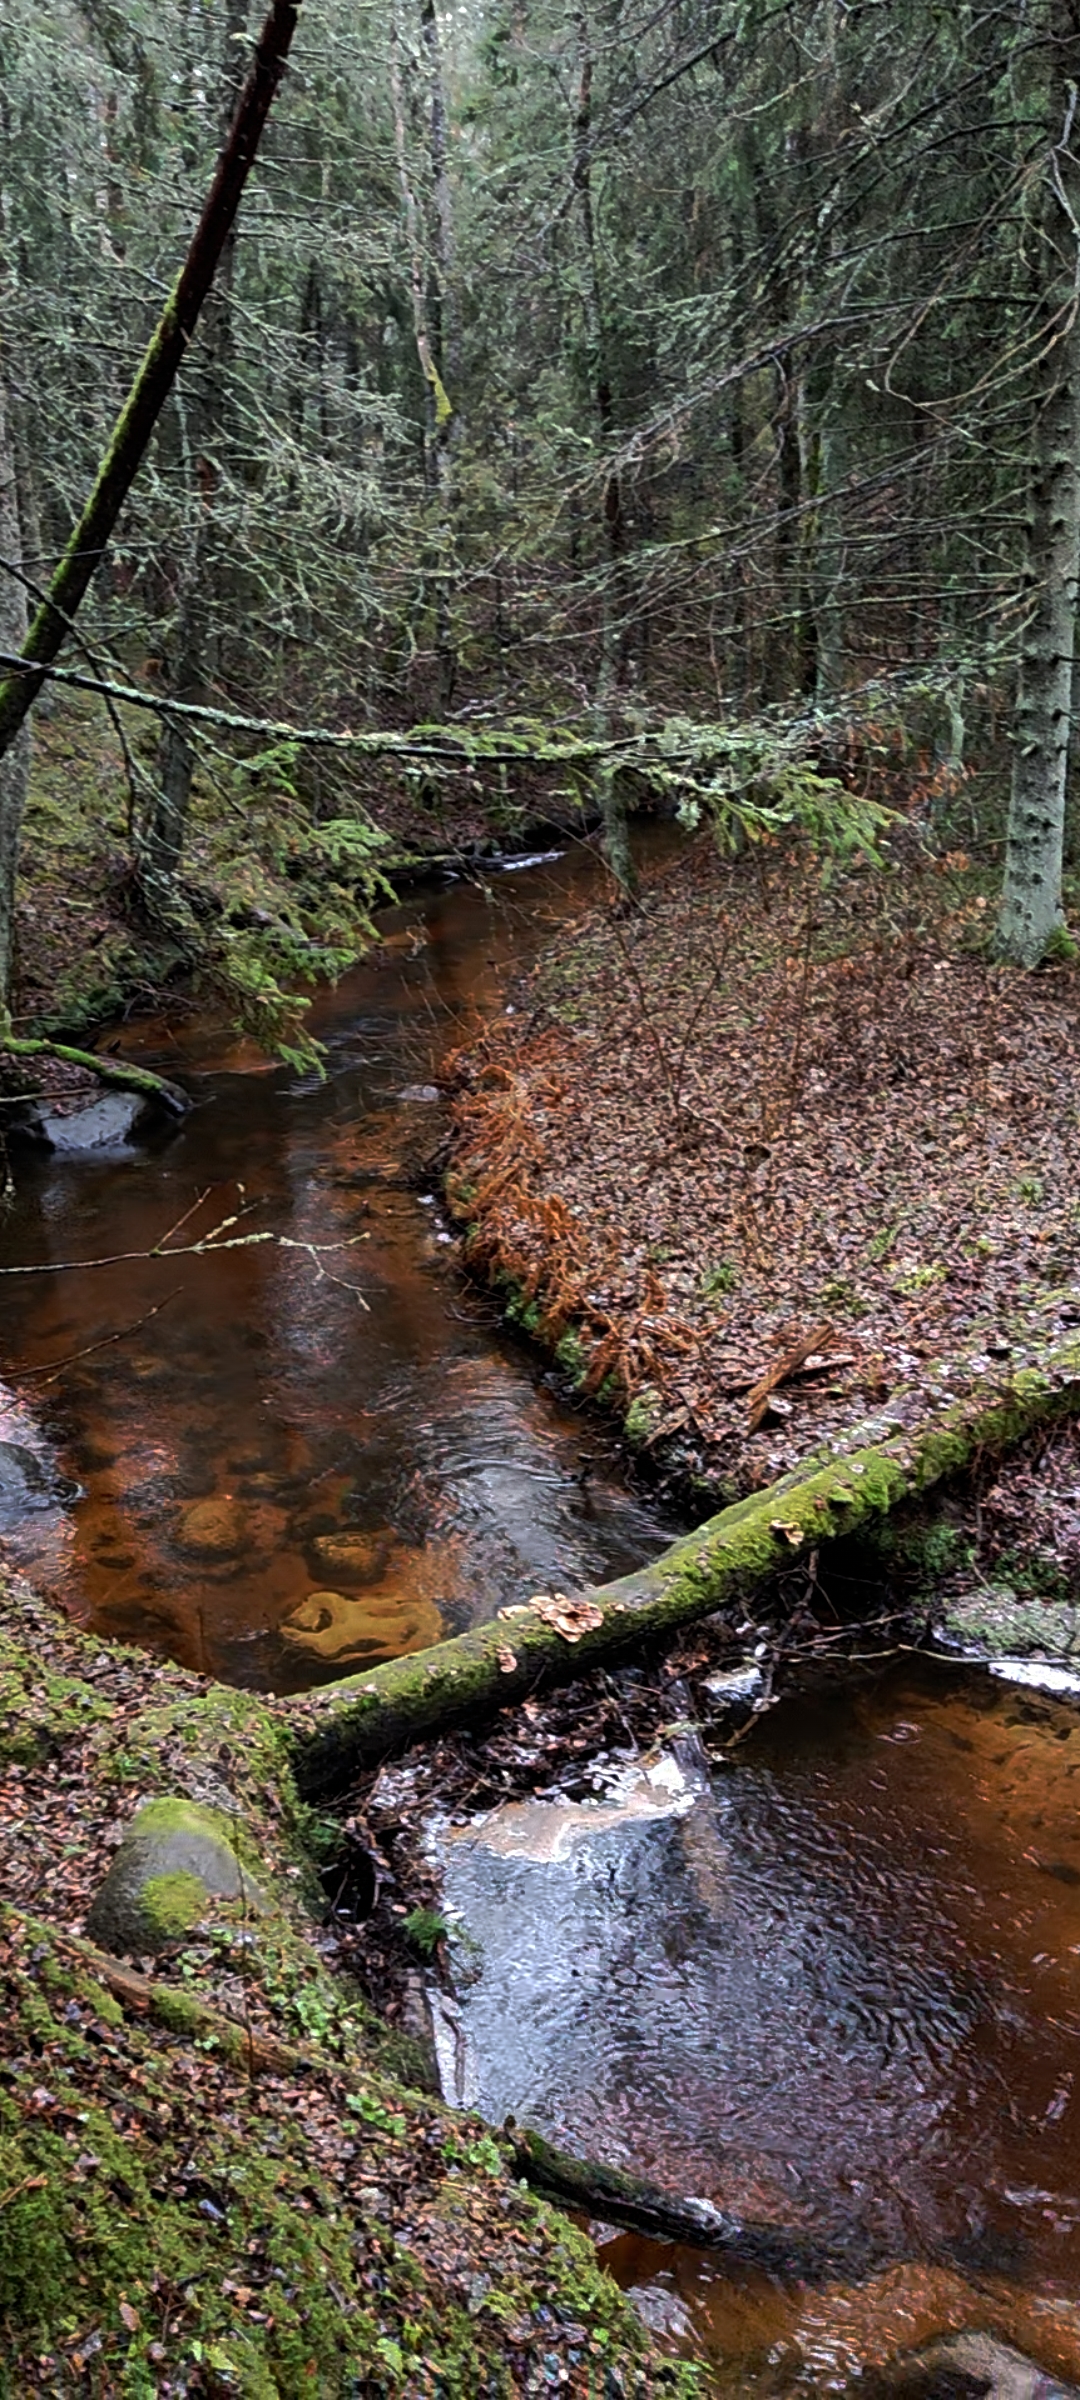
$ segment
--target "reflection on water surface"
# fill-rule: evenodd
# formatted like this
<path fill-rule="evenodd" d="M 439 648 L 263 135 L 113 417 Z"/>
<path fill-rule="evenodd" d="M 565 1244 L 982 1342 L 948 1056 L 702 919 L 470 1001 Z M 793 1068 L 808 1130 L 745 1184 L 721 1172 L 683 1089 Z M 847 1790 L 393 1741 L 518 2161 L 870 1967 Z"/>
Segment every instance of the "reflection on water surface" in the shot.
<path fill-rule="evenodd" d="M 822 2269 L 812 2285 L 776 2281 L 621 2236 L 607 2254 L 614 2269 L 725 2364 L 720 2390 L 846 2389 L 849 2376 L 950 2325 L 995 2323 L 1060 2371 L 1080 2373 L 1080 1936 L 1080 1718 L 1051 1703 L 936 1665 L 890 1677 L 862 1694 L 778 1709 L 688 1813 L 610 1827 L 599 1810 L 595 1837 L 523 1857 L 502 1830 L 490 1847 L 481 1822 L 445 1843 L 448 1897 L 481 1947 L 482 1971 L 461 2003 L 475 2097 L 495 2122 L 511 2112 L 565 2146 L 712 2200 L 729 2212 L 820 2243 Z"/>
<path fill-rule="evenodd" d="M 0 1362 L 26 1405 L 0 1417 L 0 1435 L 24 1441 L 29 1404 L 85 1493 L 73 1509 L 27 1515 L 15 1546 L 24 1563 L 103 1633 L 137 1640 L 230 1681 L 290 1690 L 423 1645 L 539 1588 L 622 1572 L 666 1539 L 665 1526 L 607 1473 L 596 1431 L 562 1412 L 455 1279 L 433 1194 L 415 1190 L 415 1165 L 439 1138 L 429 1079 L 440 1056 L 498 1002 L 501 971 L 525 962 L 571 899 L 599 887 L 596 860 L 580 847 L 564 858 L 390 911 L 385 948 L 312 1007 L 311 1024 L 328 1048 L 326 1084 L 269 1067 L 253 1045 L 202 1018 L 134 1024 L 121 1037 L 128 1053 L 181 1075 L 197 1099 L 193 1114 L 159 1153 L 108 1152 L 23 1166 L 6 1256 L 55 1265 L 54 1273 L 0 1282 Z M 188 1259 L 142 1257 L 175 1227 L 174 1248 L 243 1210 L 225 1237 L 270 1230 L 286 1238 Z M 119 1257 L 120 1264 L 72 1274 L 60 1262 Z"/>

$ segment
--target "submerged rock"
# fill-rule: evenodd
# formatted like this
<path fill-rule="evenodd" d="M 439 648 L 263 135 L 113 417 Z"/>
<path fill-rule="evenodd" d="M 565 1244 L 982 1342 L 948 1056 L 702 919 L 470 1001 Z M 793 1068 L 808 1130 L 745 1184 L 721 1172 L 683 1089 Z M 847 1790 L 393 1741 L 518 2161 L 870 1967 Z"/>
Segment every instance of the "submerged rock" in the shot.
<path fill-rule="evenodd" d="M 233 1557 L 244 1548 L 247 1531 L 246 1512 L 241 1504 L 227 1495 L 194 1501 L 182 1511 L 174 1538 L 181 1549 L 196 1556 L 213 1559 Z"/>
<path fill-rule="evenodd" d="M 23 1445 L 0 1440 L 0 1521 L 10 1524 L 27 1514 L 44 1511 L 79 1497 L 80 1485 L 59 1475 L 33 1451 Z"/>
<path fill-rule="evenodd" d="M 310 1593 L 283 1620 L 279 1630 L 284 1643 L 333 1663 L 401 1655 L 437 1642 L 443 1629 L 439 1613 L 424 1595 L 411 1593 L 406 1584 L 396 1588 L 376 1584 L 362 1594 L 346 1594 L 327 1589 Z"/>
<path fill-rule="evenodd" d="M 190 1933 L 216 1901 L 239 1902 L 247 1912 L 258 1914 L 265 1908 L 263 1897 L 233 1847 L 223 1821 L 212 1811 L 182 1799 L 157 1799 L 139 1809 L 92 1904 L 87 1921 L 89 1936 L 117 1955 L 154 1955 Z"/>
<path fill-rule="evenodd" d="M 878 2387 L 901 2400 L 1080 2400 L 1075 2386 L 1066 2385 L 987 2332 L 967 2331 L 946 2338 L 900 2360 Z"/>
<path fill-rule="evenodd" d="M 377 1533 L 351 1532 L 317 1536 L 312 1543 L 312 1548 L 321 1565 L 336 1577 L 347 1581 L 368 1582 L 379 1579 L 385 1574 L 394 1544 L 393 1536 L 386 1530 Z"/>

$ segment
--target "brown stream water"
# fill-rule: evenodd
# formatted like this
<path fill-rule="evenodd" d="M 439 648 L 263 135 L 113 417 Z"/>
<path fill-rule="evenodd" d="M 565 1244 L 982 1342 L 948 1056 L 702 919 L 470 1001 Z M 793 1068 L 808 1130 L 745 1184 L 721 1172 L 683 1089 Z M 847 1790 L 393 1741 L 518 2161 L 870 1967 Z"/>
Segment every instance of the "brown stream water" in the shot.
<path fill-rule="evenodd" d="M 501 1004 L 506 969 L 525 964 L 572 903 L 601 888 L 597 859 L 580 845 L 558 858 L 417 899 L 384 914 L 384 947 L 312 1007 L 310 1025 L 328 1047 L 326 1081 L 271 1068 L 256 1049 L 204 1015 L 136 1022 L 116 1036 L 126 1054 L 179 1076 L 196 1098 L 191 1116 L 157 1153 L 127 1147 L 20 1162 L 16 1207 L 4 1226 L 6 1259 L 52 1271 L 0 1279 L 0 1370 L 10 1386 L 0 1438 L 45 1448 L 84 1494 L 72 1506 L 40 1507 L 7 1530 L 17 1560 L 86 1623 L 233 1683 L 287 1692 L 428 1644 L 534 1591 L 623 1573 L 671 1535 L 662 1516 L 633 1497 L 607 1459 L 614 1445 L 555 1401 L 519 1345 L 497 1333 L 491 1309 L 461 1290 L 434 1192 L 416 1178 L 442 1127 L 435 1093 L 420 1098 L 440 1057 Z M 145 1256 L 178 1224 L 171 1247 L 198 1239 L 241 1208 L 249 1212 L 232 1230 L 285 1237 L 197 1257 Z M 71 1272 L 74 1262 L 105 1258 L 119 1263 Z"/>
<path fill-rule="evenodd" d="M 941 1662 L 884 1675 L 842 1698 L 786 1703 L 683 1813 L 593 1830 L 558 1859 L 499 1853 L 476 1831 L 447 1845 L 450 1896 L 482 1948 L 461 2012 L 474 2096 L 496 2122 L 509 2109 L 581 2152 L 595 2151 L 820 2248 L 820 2272 L 776 2275 L 619 2236 L 605 2256 L 671 2338 L 709 2356 L 717 2393 L 860 2390 L 898 2353 L 953 2326 L 988 2326 L 1055 2371 L 1080 2378 L 1080 1716 Z M 440 1057 L 503 1000 L 503 982 L 598 879 L 594 861 L 580 852 L 406 904 L 387 915 L 385 947 L 311 1011 L 328 1053 L 326 1082 L 278 1070 L 208 1017 L 180 1014 L 123 1030 L 124 1050 L 183 1077 L 197 1104 L 177 1134 L 154 1151 L 125 1149 L 23 1162 L 5 1262 L 44 1270 L 0 1279 L 0 1433 L 82 1487 L 78 1498 L 45 1484 L 30 1515 L 9 1508 L 8 1548 L 84 1622 L 236 1683 L 288 1691 L 428 1642 L 538 1588 L 602 1579 L 657 1551 L 670 1529 L 623 1486 L 597 1426 L 560 1408 L 525 1355 L 457 1281 L 435 1194 L 415 1178 L 441 1127 L 437 1101 L 419 1096 Z M 283 1237 L 195 1258 L 175 1251 L 243 1209 L 235 1230 Z"/>
<path fill-rule="evenodd" d="M 861 2378 L 931 2337 L 964 2327 L 986 2327 L 1057 2373 L 1080 2376 L 1080 1716 L 1054 1702 L 937 1661 L 904 1666 L 842 1696 L 785 1702 L 707 1783 L 687 1812 L 611 1824 L 611 1807 L 581 1808 L 572 1834 L 545 1838 L 543 1805 L 450 1829 L 440 1837 L 449 1906 L 467 1931 L 457 2049 L 470 2099 L 495 2123 L 511 2112 L 567 2149 L 634 2168 L 673 2191 L 705 2197 L 741 2221 L 790 2236 L 791 2269 L 766 2272 L 620 2235 L 602 2253 L 659 2328 L 714 2364 L 714 2390 L 733 2395 L 871 2389 Z"/>

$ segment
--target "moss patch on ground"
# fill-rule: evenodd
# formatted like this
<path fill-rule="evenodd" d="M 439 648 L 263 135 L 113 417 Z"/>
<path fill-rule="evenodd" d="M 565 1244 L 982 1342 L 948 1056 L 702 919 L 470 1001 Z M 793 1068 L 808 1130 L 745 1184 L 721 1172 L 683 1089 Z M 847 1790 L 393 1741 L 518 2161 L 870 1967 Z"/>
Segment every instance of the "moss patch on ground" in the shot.
<path fill-rule="evenodd" d="M 501 2144 L 480 2122 L 451 2114 L 387 2072 L 399 2043 L 348 1979 L 329 1971 L 306 1899 L 319 1889 L 310 1815 L 293 1785 L 286 1705 L 223 1689 L 133 1652 L 81 1636 L 20 1580 L 0 1584 L 0 1689 L 5 1703 L 0 1761 L 0 2008 L 0 2394 L 185 2395 L 270 2400 L 366 2393 L 466 2400 L 560 2389 L 582 2396 L 694 2391 L 696 2371 L 655 2358 L 643 2326 L 567 2221 L 518 2186 Z M 139 1803 L 151 1825 L 204 1810 L 257 1870 L 274 1904 L 261 1916 L 213 1903 L 195 1929 L 179 1920 L 148 2010 L 136 1973 L 119 2003 L 78 1938 L 91 1897 Z"/>
<path fill-rule="evenodd" d="M 203 2045 L 131 2021 L 41 1922 L 0 1909 L 0 1978 L 5 2016 L 0 2112 L 0 2388 L 13 2395 L 36 2389 L 131 2395 L 237 2392 L 256 2400 L 311 2393 L 499 2395 L 545 2388 L 553 2373 L 571 2391 L 593 2390 L 609 2357 L 633 2391 L 690 2389 L 686 2374 L 648 2364 L 644 2335 L 578 2235 L 513 2182 L 497 2145 L 476 2125 L 450 2130 L 443 2112 L 374 2079 L 250 2077 Z"/>

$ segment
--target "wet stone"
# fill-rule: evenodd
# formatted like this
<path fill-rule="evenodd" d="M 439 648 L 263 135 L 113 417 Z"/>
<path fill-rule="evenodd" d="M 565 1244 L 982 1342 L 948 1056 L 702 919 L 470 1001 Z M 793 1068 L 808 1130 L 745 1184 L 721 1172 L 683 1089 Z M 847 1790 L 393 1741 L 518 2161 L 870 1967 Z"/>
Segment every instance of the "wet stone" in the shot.
<path fill-rule="evenodd" d="M 28 1448 L 8 1441 L 0 1441 L 0 1522 L 14 1523 L 23 1515 L 48 1509 L 78 1496 L 78 1486 L 54 1473 L 47 1464 Z"/>
<path fill-rule="evenodd" d="M 867 2399 L 876 2391 L 896 2396 L 896 2400 L 1080 2400 L 1075 2387 L 1059 2381 L 1023 2355 L 983 2331 L 965 2331 L 899 2360 L 886 2376 L 872 2383 Z"/>
<path fill-rule="evenodd" d="M 116 1150 L 132 1142 L 148 1112 L 146 1100 L 139 1094 L 119 1091 L 105 1094 L 86 1107 L 65 1116 L 51 1111 L 39 1119 L 41 1134 L 56 1152 L 75 1156 Z"/>
<path fill-rule="evenodd" d="M 1000 1582 L 943 1602 L 942 1627 L 946 1640 L 961 1647 L 966 1652 L 991 1659 L 1009 1656 L 1022 1657 L 1035 1655 L 1062 1664 L 1080 1649 L 1080 1601 L 1074 1604 L 1019 1594 L 1010 1584 Z"/>
<path fill-rule="evenodd" d="M 385 1571 L 391 1547 L 390 1538 L 385 1534 L 367 1534 L 350 1532 L 318 1535 L 312 1543 L 312 1547 L 321 1564 L 336 1577 L 344 1580 L 362 1582 L 376 1579 Z"/>
<path fill-rule="evenodd" d="M 374 1586 L 366 1595 L 351 1595 L 328 1590 L 312 1592 L 291 1611 L 279 1627 L 284 1643 L 330 1662 L 343 1663 L 351 1657 L 359 1660 L 401 1655 L 439 1640 L 442 1620 L 424 1595 L 411 1595 L 407 1588 L 387 1590 Z"/>

